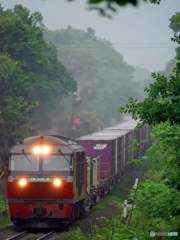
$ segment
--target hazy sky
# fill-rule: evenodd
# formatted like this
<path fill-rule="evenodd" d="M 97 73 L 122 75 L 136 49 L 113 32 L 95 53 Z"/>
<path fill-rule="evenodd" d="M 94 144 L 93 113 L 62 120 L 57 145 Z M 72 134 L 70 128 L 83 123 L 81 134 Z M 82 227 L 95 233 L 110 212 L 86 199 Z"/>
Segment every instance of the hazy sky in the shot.
<path fill-rule="evenodd" d="M 76 0 L 73 2 L 68 2 L 64 0 L 48 0 L 44 1 L 40 0 L 0 0 L 1 3 L 4 8 L 12 8 L 16 4 L 21 4 L 31 10 L 31 12 L 39 11 L 43 16 L 43 21 L 47 28 L 51 30 L 65 28 L 70 25 L 74 28 L 86 30 L 88 26 L 94 29 L 97 37 L 104 38 L 112 42 L 114 47 L 122 54 L 126 62 L 133 65 L 138 65 L 141 67 L 145 67 L 152 71 L 157 70 L 161 70 L 165 68 L 165 64 L 175 56 L 175 48 L 177 44 L 170 41 L 170 38 L 173 37 L 172 31 L 168 27 L 171 16 L 180 11 L 180 0 L 170 0 L 162 1 L 161 5 L 156 5 L 148 3 L 142 3 L 137 7 L 128 6 L 119 8 L 118 13 L 114 14 L 114 19 L 108 19 L 99 15 L 98 11 L 91 11 L 87 10 L 86 0 Z"/>

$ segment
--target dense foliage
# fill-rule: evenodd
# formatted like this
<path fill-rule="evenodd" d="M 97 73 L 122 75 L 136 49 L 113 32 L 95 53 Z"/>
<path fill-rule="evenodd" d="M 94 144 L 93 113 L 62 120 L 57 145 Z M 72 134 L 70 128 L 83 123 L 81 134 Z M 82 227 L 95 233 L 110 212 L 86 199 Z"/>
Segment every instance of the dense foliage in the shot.
<path fill-rule="evenodd" d="M 117 110 L 121 113 L 125 112 L 124 113 L 128 112 L 133 114 L 133 118 L 136 119 L 139 117 L 143 124 L 155 124 L 169 120 L 170 124 L 174 124 L 175 123 L 180 124 L 180 94 L 179 96 L 180 88 L 180 62 L 177 60 L 176 66 L 173 70 L 173 74 L 171 74 L 168 78 L 162 75 L 154 73 L 151 75 L 155 80 L 154 84 L 150 84 L 149 88 L 145 87 L 144 91 L 148 93 L 148 97 L 142 102 L 138 102 L 131 97 L 129 98 L 130 106 L 126 104 L 126 110 L 123 106 Z M 180 13 L 176 13 L 170 20 L 170 27 L 174 32 L 174 38 L 171 39 L 179 44 L 180 44 Z M 177 52 L 177 58 L 179 61 L 178 50 Z"/>
<path fill-rule="evenodd" d="M 44 30 L 44 36 L 47 42 L 51 41 L 58 48 L 58 58 L 76 78 L 76 81 L 80 82 L 82 105 L 82 109 L 96 114 L 100 118 L 106 126 L 111 124 L 111 118 L 120 119 L 120 117 L 116 110 L 119 106 L 119 102 L 126 103 L 126 99 L 127 95 L 137 96 L 138 88 L 137 84 L 132 79 L 132 73 L 134 72 L 134 68 L 124 62 L 121 54 L 113 48 L 110 42 L 100 38 L 96 37 L 93 29 L 89 28 L 85 31 L 73 29 L 69 25 L 68 28 L 54 31 Z"/>
<path fill-rule="evenodd" d="M 148 0 L 89 0 L 88 2 L 90 11 L 91 10 L 97 10 L 100 14 L 105 16 L 108 17 L 112 17 L 112 12 L 116 12 L 118 8 L 119 7 L 128 6 L 126 5 L 132 4 L 134 6 L 139 6 L 137 5 L 141 2 L 148 2 Z M 150 3 L 159 4 L 161 3 L 161 0 L 149 0 Z M 74 0 L 67 0 L 70 1 L 76 1 Z M 108 13 L 109 11 L 110 13 L 110 14 Z M 46 0 L 42 0 L 44 1 Z"/>
<path fill-rule="evenodd" d="M 172 70 L 173 72 L 173 70 L 176 66 L 177 61 L 177 57 L 175 57 L 169 61 L 166 65 L 166 68 L 165 69 L 160 71 L 159 74 L 162 75 L 163 75 L 168 79 L 171 74 L 173 74 Z"/>
<path fill-rule="evenodd" d="M 180 195 L 179 191 L 176 190 L 172 188 L 168 188 L 165 184 L 161 183 L 156 183 L 150 180 L 146 180 L 145 182 L 139 183 L 138 192 L 135 203 L 137 208 L 136 207 L 136 211 L 138 211 L 146 217 L 147 221 L 151 221 L 150 222 L 149 224 L 153 226 L 153 231 L 155 232 L 159 232 L 159 230 L 165 232 L 179 232 L 180 228 L 179 227 L 180 219 L 179 215 L 180 209 L 179 205 L 180 201 L 179 199 Z M 133 198 L 134 193 L 132 192 L 129 199 Z"/>
<path fill-rule="evenodd" d="M 173 41 L 178 43 L 179 44 L 180 44 L 180 12 L 178 12 L 172 16 L 170 20 L 170 24 L 169 26 L 172 30 L 174 33 L 174 38 L 170 39 Z M 177 60 L 178 59 L 180 59 L 180 47 L 178 46 L 176 49 Z"/>
<path fill-rule="evenodd" d="M 35 108 L 37 109 L 41 109 L 43 104 L 45 104 L 52 98 L 60 99 L 64 93 L 66 94 L 70 91 L 74 90 L 76 85 L 71 75 L 61 63 L 57 59 L 57 52 L 55 47 L 51 44 L 47 45 L 43 37 L 42 30 L 38 27 L 38 23 L 42 21 L 42 16 L 37 12 L 30 14 L 30 11 L 20 5 L 15 5 L 13 10 L 9 9 L 5 11 L 0 6 L 0 89 L 0 159 L 5 160 L 9 148 L 22 138 L 28 135 L 29 127 L 29 119 Z M 38 124 L 40 125 L 43 120 L 42 118 Z"/>
<path fill-rule="evenodd" d="M 179 142 L 180 136 L 180 126 L 177 124 L 170 125 L 169 121 L 155 125 L 151 133 L 151 137 L 156 143 L 148 149 L 145 156 L 148 156 L 148 160 L 152 162 L 153 166 L 153 171 L 158 173 L 158 182 L 154 182 L 149 180 L 144 182 L 140 183 L 138 188 L 136 201 L 137 209 L 149 219 L 151 219 L 154 226 L 160 226 L 164 231 L 175 232 L 173 231 L 179 232 L 180 220 L 179 216 L 180 212 L 180 192 L 179 194 L 180 186 L 180 175 L 179 171 L 180 161 Z M 132 161 L 139 165 L 144 160 L 137 159 Z M 130 196 L 133 197 L 134 193 Z"/>
<path fill-rule="evenodd" d="M 180 220 L 179 216 L 180 210 L 179 192 L 180 188 L 180 172 L 179 174 L 180 160 L 179 144 L 180 134 L 180 94 L 179 96 L 180 88 L 180 66 L 179 57 L 177 53 L 177 61 L 176 66 L 168 78 L 159 74 L 152 73 L 152 77 L 156 80 L 154 84 L 150 84 L 149 88 L 146 87 L 145 90 L 148 94 L 148 96 L 143 102 L 139 102 L 130 97 L 129 100 L 131 105 L 126 105 L 126 109 L 123 107 L 119 108 L 118 112 L 131 112 L 134 119 L 140 118 L 141 122 L 138 127 L 139 128 L 143 125 L 147 124 L 149 125 L 153 124 L 154 128 L 151 132 L 151 137 L 154 141 L 154 145 L 149 148 L 146 153 L 148 160 L 153 163 L 153 169 L 158 172 L 158 182 L 148 181 L 140 183 L 135 204 L 137 205 L 137 209 L 146 216 L 147 220 L 152 219 L 152 225 L 157 226 L 161 226 L 163 231 L 180 232 Z M 174 37 L 172 40 L 180 44 L 179 37 L 179 30 L 180 14 L 176 13 L 170 20 L 171 22 L 170 27 L 175 33 Z M 130 163 L 134 162 L 139 165 L 145 160 L 141 159 L 132 159 Z M 131 200 L 133 196 L 131 193 Z M 152 229 L 156 232 L 158 230 Z"/>
<path fill-rule="evenodd" d="M 171 124 L 176 123 L 180 124 L 180 98 L 179 94 L 180 86 L 180 77 L 178 68 L 176 67 L 174 71 L 175 75 L 171 75 L 168 80 L 167 78 L 158 74 L 152 73 L 152 77 L 156 80 L 154 84 L 150 84 L 149 88 L 143 89 L 148 93 L 148 97 L 142 102 L 137 102 L 137 100 L 133 100 L 133 98 L 129 98 L 130 105 L 126 105 L 127 109 L 123 107 L 119 108 L 118 112 L 128 112 L 133 114 L 133 118 L 136 119 L 139 117 L 143 125 L 146 124 L 150 125 L 155 124 L 169 120 Z"/>
<path fill-rule="evenodd" d="M 156 232 L 180 232 L 180 216 L 179 218 L 180 210 L 180 176 L 179 172 L 180 158 L 179 148 L 180 126 L 177 124 L 170 125 L 169 121 L 165 121 L 167 122 L 156 124 L 151 132 L 151 138 L 155 141 L 153 145 L 146 151 L 146 155 L 148 158 L 148 160 L 151 164 L 151 171 L 152 177 L 155 173 L 156 177 L 155 182 L 154 179 L 139 183 L 135 203 L 136 207 L 135 212 L 135 216 L 138 212 L 145 217 L 145 221 L 149 223 L 153 228 L 152 230 Z M 145 160 L 141 159 L 132 159 L 130 163 L 134 162 L 139 165 Z M 129 196 L 129 200 L 134 199 L 134 189 Z"/>

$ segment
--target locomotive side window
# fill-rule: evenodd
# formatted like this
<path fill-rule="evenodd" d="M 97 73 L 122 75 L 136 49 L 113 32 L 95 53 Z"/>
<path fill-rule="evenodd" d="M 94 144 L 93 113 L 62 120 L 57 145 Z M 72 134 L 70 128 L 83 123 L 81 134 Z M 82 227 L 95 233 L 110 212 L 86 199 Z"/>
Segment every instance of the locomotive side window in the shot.
<path fill-rule="evenodd" d="M 27 155 L 28 159 L 27 160 L 26 156 L 22 155 L 11 155 L 10 159 L 9 170 L 14 171 L 39 171 L 39 156 L 31 155 Z M 29 158 L 30 162 L 28 160 Z"/>
<path fill-rule="evenodd" d="M 43 163 L 42 170 L 45 171 L 70 171 L 70 160 L 71 156 L 65 155 L 66 159 L 65 160 L 64 156 L 60 155 L 51 155 L 49 156 L 43 156 Z"/>

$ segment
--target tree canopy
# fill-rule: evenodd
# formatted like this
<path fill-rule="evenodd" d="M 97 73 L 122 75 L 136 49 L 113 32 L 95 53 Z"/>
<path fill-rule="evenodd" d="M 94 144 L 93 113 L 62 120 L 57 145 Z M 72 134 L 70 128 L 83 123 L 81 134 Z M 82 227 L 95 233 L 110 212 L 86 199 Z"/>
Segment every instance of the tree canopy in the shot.
<path fill-rule="evenodd" d="M 180 129 L 180 111 L 179 113 L 180 105 L 180 64 L 178 55 L 176 60 L 176 66 L 171 73 L 169 77 L 154 73 L 152 73 L 152 76 L 155 80 L 154 84 L 150 84 L 149 87 L 145 87 L 144 90 L 148 93 L 148 97 L 144 101 L 140 102 L 136 99 L 134 101 L 132 97 L 129 98 L 130 105 L 126 105 L 126 107 L 121 107 L 117 110 L 122 113 L 131 112 L 134 119 L 139 118 L 141 122 L 137 128 L 147 124 L 149 125 L 153 124 L 154 126 L 150 134 L 153 141 L 154 139 L 154 144 L 147 150 L 145 154 L 148 158 L 148 161 L 152 163 L 152 169 L 158 173 L 157 183 L 149 180 L 139 184 L 139 186 L 135 203 L 138 207 L 141 213 L 145 215 L 147 219 L 152 219 L 151 225 L 154 225 L 154 231 L 159 228 L 179 232 L 180 230 L 179 223 L 180 219 L 179 215 L 180 211 L 179 202 L 180 178 L 179 168 L 180 164 L 180 153 L 179 149 Z M 170 20 L 171 22 L 170 27 L 174 32 L 174 37 L 172 40 L 180 44 L 179 37 L 179 13 L 176 13 Z M 133 159 L 128 164 L 134 162 L 139 166 L 145 159 Z M 138 146 L 137 140 L 133 143 Z M 136 150 L 136 146 L 131 151 Z M 134 195 L 131 194 L 131 200 Z M 175 64 L 173 60 L 171 63 Z"/>
<path fill-rule="evenodd" d="M 171 40 L 178 43 L 179 44 L 180 44 L 180 12 L 175 13 L 171 18 L 170 21 L 170 26 L 169 24 L 170 30 L 171 28 L 174 33 L 174 38 L 171 38 Z M 178 58 L 180 61 L 180 47 L 178 46 L 176 49 L 177 60 Z"/>
<path fill-rule="evenodd" d="M 111 118 L 120 119 L 119 115 L 116 110 L 118 106 L 119 101 L 126 103 L 126 96 L 128 95 L 137 96 L 137 90 L 138 88 L 136 84 L 132 79 L 132 73 L 134 72 L 134 68 L 126 63 L 123 59 L 123 57 L 119 52 L 114 49 L 109 41 L 96 37 L 94 30 L 90 28 L 85 31 L 71 28 L 69 25 L 68 28 L 54 31 L 44 29 L 44 36 L 47 42 L 51 41 L 52 43 L 56 45 L 58 52 L 58 58 L 67 68 L 73 75 L 80 84 L 82 103 L 82 109 L 94 113 L 103 121 L 105 125 L 110 125 Z"/>
<path fill-rule="evenodd" d="M 56 96 L 58 100 L 65 94 L 76 89 L 76 84 L 72 76 L 57 58 L 57 50 L 53 44 L 46 44 L 46 43 L 43 37 L 42 29 L 37 24 L 42 21 L 42 17 L 40 13 L 36 12 L 31 14 L 27 8 L 24 8 L 20 5 L 15 5 L 14 10 L 9 9 L 5 11 L 0 7 L 0 86 L 0 132 L 1 136 L 0 141 L 1 150 L 0 148 L 1 159 L 5 158 L 8 147 L 14 145 L 17 141 L 26 136 L 30 128 L 29 124 L 30 115 L 34 110 L 40 106 Z"/>
<path fill-rule="evenodd" d="M 128 112 L 133 114 L 133 118 L 136 119 L 139 117 L 142 125 L 147 124 L 149 125 L 154 124 L 154 125 L 163 122 L 169 121 L 171 125 L 175 123 L 180 124 L 180 66 L 180 62 L 178 60 L 176 66 L 173 70 L 172 74 L 170 74 L 169 78 L 159 74 L 153 73 L 151 75 L 155 80 L 154 84 L 149 84 L 149 88 L 145 86 L 144 91 L 148 93 L 148 97 L 142 102 L 138 102 L 136 98 L 134 101 L 132 97 L 129 98 L 130 105 L 126 105 L 126 107 L 121 107 L 117 110 L 121 113 L 125 113 Z M 174 32 L 174 38 L 171 39 L 179 44 L 180 44 L 180 30 L 179 26 L 180 22 L 180 13 L 176 13 L 170 20 L 170 27 Z M 178 55 L 176 59 L 179 59 Z"/>
<path fill-rule="evenodd" d="M 136 6 L 141 2 L 147 2 L 149 1 L 150 3 L 159 4 L 161 3 L 161 0 L 90 0 L 88 1 L 89 9 L 92 10 L 97 10 L 100 14 L 109 17 L 113 17 L 107 12 L 110 11 L 110 13 L 115 12 L 117 11 L 118 7 L 123 7 L 129 4 L 134 5 L 132 6 Z M 70 2 L 74 1 L 76 0 L 67 0 Z M 44 0 L 42 1 L 47 1 L 45 0 Z"/>

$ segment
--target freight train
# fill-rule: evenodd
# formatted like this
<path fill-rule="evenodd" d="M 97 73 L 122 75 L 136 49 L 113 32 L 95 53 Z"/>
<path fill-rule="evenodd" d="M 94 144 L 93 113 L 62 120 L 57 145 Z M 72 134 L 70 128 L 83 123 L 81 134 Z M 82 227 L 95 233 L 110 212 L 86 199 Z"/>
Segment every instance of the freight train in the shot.
<path fill-rule="evenodd" d="M 10 150 L 9 161 L 7 168 L 7 195 L 11 218 L 11 221 L 17 226 L 24 228 L 57 228 L 73 221 L 78 218 L 83 211 L 89 211 L 92 204 L 98 202 L 100 198 L 107 194 L 122 178 L 129 170 L 127 163 L 132 158 L 137 158 L 144 153 L 151 143 L 149 133 L 152 127 L 144 126 L 139 131 L 135 130 L 136 121 L 130 121 L 110 128 L 107 128 L 102 131 L 73 140 L 64 137 L 52 135 L 35 136 L 22 140 Z M 128 150 L 132 149 L 132 143 L 135 138 L 139 143 L 138 151 L 135 153 L 128 154 Z M 141 143 L 140 141 L 147 138 L 149 143 Z"/>

